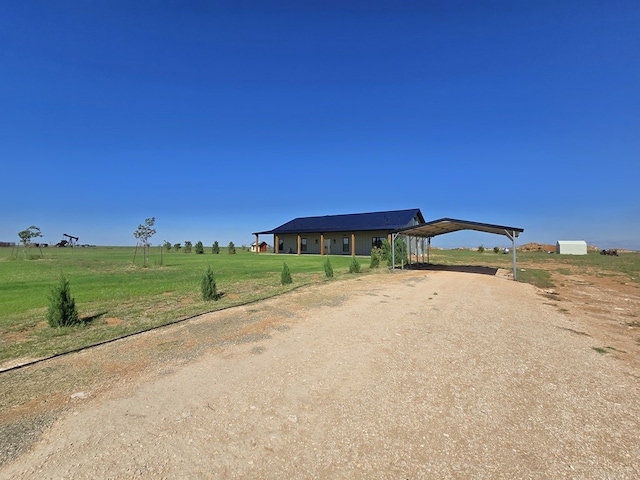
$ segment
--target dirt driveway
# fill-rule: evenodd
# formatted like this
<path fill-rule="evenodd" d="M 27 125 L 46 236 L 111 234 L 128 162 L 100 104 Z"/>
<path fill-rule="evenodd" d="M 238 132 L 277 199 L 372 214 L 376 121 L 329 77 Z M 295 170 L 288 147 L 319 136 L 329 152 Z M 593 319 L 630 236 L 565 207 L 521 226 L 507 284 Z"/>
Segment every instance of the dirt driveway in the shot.
<path fill-rule="evenodd" d="M 640 479 L 640 386 L 638 328 L 640 301 L 636 286 L 614 295 L 586 285 L 565 285 L 566 292 L 544 291 L 497 276 L 443 271 L 408 272 L 370 275 L 299 290 L 277 298 L 221 312 L 2 375 L 0 397 L 3 457 L 0 478 L 255 478 L 338 479 L 547 478 Z"/>

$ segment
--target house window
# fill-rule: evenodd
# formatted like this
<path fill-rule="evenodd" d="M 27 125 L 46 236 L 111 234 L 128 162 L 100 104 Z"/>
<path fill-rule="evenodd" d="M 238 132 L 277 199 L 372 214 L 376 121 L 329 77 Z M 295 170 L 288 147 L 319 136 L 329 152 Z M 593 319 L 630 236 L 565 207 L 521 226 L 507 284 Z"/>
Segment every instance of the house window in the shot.
<path fill-rule="evenodd" d="M 283 239 L 279 239 L 278 242 L 278 250 L 279 252 L 283 252 L 284 250 L 284 241 Z"/>
<path fill-rule="evenodd" d="M 382 237 L 372 237 L 372 248 L 375 247 L 380 248 L 382 247 L 382 243 L 385 239 Z"/>
<path fill-rule="evenodd" d="M 306 252 L 307 250 L 307 239 L 305 238 L 301 238 L 301 250 L 302 252 Z"/>
<path fill-rule="evenodd" d="M 350 250 L 349 242 L 349 238 L 347 237 L 343 237 L 343 252 L 344 252 L 348 253 Z"/>

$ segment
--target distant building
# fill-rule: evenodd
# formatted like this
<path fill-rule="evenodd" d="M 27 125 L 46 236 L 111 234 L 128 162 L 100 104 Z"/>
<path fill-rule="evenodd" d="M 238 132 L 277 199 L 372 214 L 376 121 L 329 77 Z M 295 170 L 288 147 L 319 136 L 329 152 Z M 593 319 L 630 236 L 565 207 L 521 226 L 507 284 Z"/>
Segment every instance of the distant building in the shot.
<path fill-rule="evenodd" d="M 587 243 L 582 240 L 578 241 L 558 240 L 556 246 L 556 254 L 577 255 L 587 255 Z"/>
<path fill-rule="evenodd" d="M 266 241 L 265 243 L 264 241 L 259 243 L 258 249 L 256 249 L 256 244 L 255 242 L 251 244 L 250 249 L 251 252 L 258 252 L 262 253 L 263 252 L 267 252 L 269 246 Z"/>

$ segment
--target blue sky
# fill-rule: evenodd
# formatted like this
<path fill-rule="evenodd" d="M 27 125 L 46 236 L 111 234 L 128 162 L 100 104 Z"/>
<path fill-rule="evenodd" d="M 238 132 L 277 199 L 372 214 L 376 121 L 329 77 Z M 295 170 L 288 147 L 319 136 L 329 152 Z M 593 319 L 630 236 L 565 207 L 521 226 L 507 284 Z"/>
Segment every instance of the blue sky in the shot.
<path fill-rule="evenodd" d="M 250 244 L 253 232 L 271 229 L 295 217 L 419 208 L 427 220 L 449 217 L 525 228 L 518 244 L 582 239 L 602 248 L 640 248 L 640 4 L 636 1 L 312 1 L 20 1 L 0 1 L 0 241 L 18 241 L 17 232 L 33 224 L 41 228 L 45 241 L 58 242 L 64 233 L 80 236 L 80 243 L 135 246 L 134 229 L 148 217 L 156 217 L 155 245 L 163 241 Z M 435 238 L 432 245 L 450 247 L 504 244 L 506 239 L 483 233 L 458 233 Z"/>

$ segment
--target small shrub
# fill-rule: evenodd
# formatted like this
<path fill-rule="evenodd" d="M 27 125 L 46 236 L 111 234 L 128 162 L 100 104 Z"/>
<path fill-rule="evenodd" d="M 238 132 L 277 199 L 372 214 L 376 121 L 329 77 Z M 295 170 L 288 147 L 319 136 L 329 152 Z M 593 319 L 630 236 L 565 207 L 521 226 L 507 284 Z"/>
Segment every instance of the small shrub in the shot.
<path fill-rule="evenodd" d="M 500 251 L 500 247 L 496 246 L 493 248 L 493 252 L 495 253 L 499 253 Z"/>
<path fill-rule="evenodd" d="M 485 249 L 485 248 L 482 244 L 477 248 L 479 249 L 477 249 L 479 253 L 484 253 Z"/>
<path fill-rule="evenodd" d="M 375 247 L 373 247 L 371 253 L 370 267 L 371 269 L 378 268 L 380 265 L 380 261 L 383 259 L 384 253 L 381 248 Z"/>
<path fill-rule="evenodd" d="M 212 246 L 212 254 L 219 254 L 219 245 L 218 241 L 214 241 L 213 245 Z"/>
<path fill-rule="evenodd" d="M 228 253 L 230 254 L 234 254 L 236 253 L 236 249 L 234 244 L 233 242 L 229 242 L 228 249 Z"/>
<path fill-rule="evenodd" d="M 290 271 L 288 266 L 285 261 L 283 265 L 283 269 L 281 273 L 281 284 L 283 285 L 287 285 L 292 283 L 293 282 Z"/>
<path fill-rule="evenodd" d="M 184 246 L 184 253 L 191 253 L 192 249 L 192 242 L 190 241 L 185 241 Z"/>
<path fill-rule="evenodd" d="M 201 291 L 203 300 L 207 301 L 212 300 L 218 300 L 217 289 L 215 279 L 212 271 L 210 265 L 202 279 L 201 284 Z"/>
<path fill-rule="evenodd" d="M 360 273 L 360 264 L 355 256 L 353 258 L 352 256 L 352 261 L 349 266 L 349 273 Z"/>
<path fill-rule="evenodd" d="M 198 254 L 203 254 L 204 252 L 204 247 L 202 242 L 200 241 L 198 241 L 195 246 L 195 253 Z"/>
<path fill-rule="evenodd" d="M 332 278 L 334 275 L 333 269 L 330 261 L 329 257 L 327 257 L 324 263 L 324 270 L 327 278 Z"/>
<path fill-rule="evenodd" d="M 50 326 L 55 328 L 75 325 L 81 323 L 75 304 L 75 299 L 70 295 L 69 282 L 64 275 L 61 275 L 59 283 L 51 289 L 50 303 L 47 313 L 47 320 Z"/>

